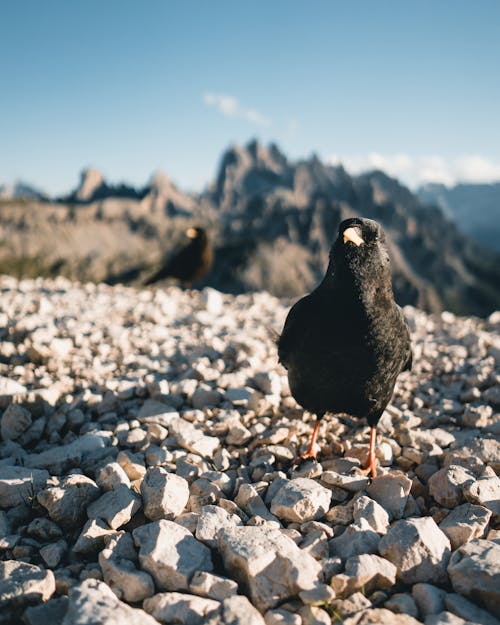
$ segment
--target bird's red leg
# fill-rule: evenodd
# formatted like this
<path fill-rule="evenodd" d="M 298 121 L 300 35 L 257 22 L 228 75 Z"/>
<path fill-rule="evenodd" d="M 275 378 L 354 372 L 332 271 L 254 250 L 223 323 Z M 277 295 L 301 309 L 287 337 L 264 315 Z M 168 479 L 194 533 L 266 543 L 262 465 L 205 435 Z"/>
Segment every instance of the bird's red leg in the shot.
<path fill-rule="evenodd" d="M 367 463 L 365 467 L 357 470 L 360 473 L 368 475 L 371 471 L 372 478 L 376 477 L 377 473 L 377 468 L 379 464 L 376 458 L 375 453 L 376 433 L 376 429 L 373 425 L 370 428 L 370 433 L 369 450 L 368 459 Z"/>
<path fill-rule="evenodd" d="M 319 429 L 320 423 L 321 418 L 318 418 L 315 423 L 309 446 L 306 452 L 298 457 L 294 460 L 293 465 L 299 464 L 303 461 L 309 459 L 316 459 L 317 455 L 314 449 Z"/>

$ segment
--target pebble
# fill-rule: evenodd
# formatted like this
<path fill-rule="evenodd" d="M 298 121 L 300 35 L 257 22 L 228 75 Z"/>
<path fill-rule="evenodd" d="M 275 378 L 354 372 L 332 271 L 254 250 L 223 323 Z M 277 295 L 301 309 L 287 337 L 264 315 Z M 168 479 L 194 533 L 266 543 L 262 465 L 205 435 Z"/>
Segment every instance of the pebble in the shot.
<path fill-rule="evenodd" d="M 263 527 L 236 527 L 222 530 L 219 535 L 219 547 L 226 570 L 248 589 L 253 604 L 262 612 L 275 607 L 280 603 L 303 590 L 311 590 L 316 584 L 321 568 L 315 559 L 300 550 L 296 544 L 278 530 Z"/>
<path fill-rule="evenodd" d="M 141 492 L 145 516 L 150 520 L 167 519 L 171 520 L 180 515 L 183 511 L 189 499 L 189 484 L 184 478 L 173 473 L 169 473 L 164 469 L 160 467 L 151 467 L 147 471 L 141 484 Z"/>
<path fill-rule="evenodd" d="M 297 522 L 301 523 L 306 521 L 315 520 L 323 518 L 329 508 L 331 500 L 331 492 L 326 488 L 317 483 L 316 481 L 308 478 L 295 478 L 283 484 L 276 493 L 271 502 L 271 513 L 280 519 L 290 522 Z"/>
<path fill-rule="evenodd" d="M 47 601 L 55 592 L 55 579 L 52 571 L 38 566 L 23 562 L 18 562 L 14 560 L 5 560 L 0 563 L 0 607 L 5 608 L 25 604 L 31 602 Z"/>
<path fill-rule="evenodd" d="M 366 489 L 367 494 L 379 504 L 388 514 L 391 519 L 400 519 L 403 515 L 412 484 L 411 480 L 401 472 L 395 472 L 375 477 Z"/>
<path fill-rule="evenodd" d="M 61 625 L 122 625 L 126 623 L 137 625 L 158 625 L 158 621 L 141 609 L 131 607 L 119 599 L 105 582 L 90 578 L 76 585 L 70 590 L 68 608 Z"/>
<path fill-rule="evenodd" d="M 211 616 L 218 611 L 220 607 L 220 603 L 214 600 L 193 595 L 177 592 L 158 593 L 155 596 L 145 600 L 143 604 L 144 610 L 150 614 L 156 619 L 161 622 L 168 623 L 177 623 L 183 625 L 204 625 Z"/>
<path fill-rule="evenodd" d="M 104 519 L 112 529 L 117 529 L 128 523 L 141 506 L 141 499 L 131 489 L 124 485 L 119 485 L 118 487 L 105 493 L 87 507 L 87 512 L 89 519 Z"/>
<path fill-rule="evenodd" d="M 139 549 L 139 560 L 141 568 L 152 575 L 157 586 L 160 590 L 179 591 L 188 591 L 192 575 L 198 571 L 212 572 L 213 564 L 210 549 L 200 542 L 185 528 L 172 521 L 162 519 L 139 527 L 133 531 L 134 542 Z"/>
<path fill-rule="evenodd" d="M 439 525 L 440 529 L 444 532 L 450 541 L 452 550 L 454 551 L 463 544 L 477 538 L 483 537 L 490 520 L 491 512 L 487 507 L 466 503 L 457 507 L 449 513 Z"/>
<path fill-rule="evenodd" d="M 379 549 L 381 555 L 391 561 L 397 567 L 397 577 L 405 583 L 412 584 L 419 582 L 446 582 L 446 569 L 450 555 L 450 544 L 448 538 L 439 528 L 431 517 L 423 517 L 400 520 L 392 524 L 386 535 L 381 539 Z"/>
<path fill-rule="evenodd" d="M 500 554 L 500 545 L 486 540 L 477 539 L 463 545 L 453 553 L 448 566 L 448 572 L 454 591 L 473 600 L 480 600 L 488 610 L 494 614 L 500 613 Z"/>
<path fill-rule="evenodd" d="M 58 485 L 49 487 L 39 492 L 37 496 L 37 500 L 47 511 L 51 519 L 56 523 L 66 528 L 72 528 L 80 525 L 86 520 L 86 511 L 88 506 L 100 496 L 100 489 L 94 481 L 84 475 L 74 474 L 66 477 L 61 480 Z"/>
<path fill-rule="evenodd" d="M 32 424 L 32 417 L 30 412 L 17 403 L 11 403 L 3 413 L 0 422 L 0 433 L 3 440 L 5 441 L 18 439 Z"/>

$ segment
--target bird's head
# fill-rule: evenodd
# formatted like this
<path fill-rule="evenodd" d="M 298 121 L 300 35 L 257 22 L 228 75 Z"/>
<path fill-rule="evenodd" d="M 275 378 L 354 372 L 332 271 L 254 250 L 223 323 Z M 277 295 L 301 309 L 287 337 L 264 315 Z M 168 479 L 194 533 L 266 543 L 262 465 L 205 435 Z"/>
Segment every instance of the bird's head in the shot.
<path fill-rule="evenodd" d="M 196 239 L 200 238 L 205 235 L 205 232 L 203 228 L 196 226 L 198 227 L 191 227 L 186 230 L 186 236 L 191 239 Z"/>
<path fill-rule="evenodd" d="M 380 225 L 375 221 L 364 218 L 351 218 L 339 223 L 338 236 L 330 252 L 330 264 L 334 274 L 352 280 L 356 283 L 370 281 L 377 282 L 381 281 L 390 282 L 390 261 L 385 239 L 385 235 Z"/>

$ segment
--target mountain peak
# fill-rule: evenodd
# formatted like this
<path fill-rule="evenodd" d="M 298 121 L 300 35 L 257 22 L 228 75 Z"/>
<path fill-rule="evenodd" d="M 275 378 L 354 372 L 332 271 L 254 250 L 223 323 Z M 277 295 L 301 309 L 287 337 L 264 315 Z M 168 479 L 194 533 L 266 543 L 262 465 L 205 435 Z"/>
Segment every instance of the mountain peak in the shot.
<path fill-rule="evenodd" d="M 88 168 L 82 171 L 80 175 L 80 182 L 77 188 L 73 193 L 75 199 L 82 202 L 90 201 L 95 196 L 97 191 L 105 185 L 105 180 L 103 174 L 96 169 Z"/>

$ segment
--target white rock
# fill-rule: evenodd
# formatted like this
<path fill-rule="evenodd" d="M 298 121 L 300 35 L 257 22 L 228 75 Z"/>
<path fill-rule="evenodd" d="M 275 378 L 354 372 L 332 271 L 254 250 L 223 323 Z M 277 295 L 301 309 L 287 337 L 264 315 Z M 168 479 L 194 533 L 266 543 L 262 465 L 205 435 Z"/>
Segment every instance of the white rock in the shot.
<path fill-rule="evenodd" d="M 105 543 L 104 538 L 108 535 L 114 535 L 116 532 L 110 529 L 108 525 L 100 518 L 87 521 L 83 528 L 81 533 L 72 549 L 76 553 L 88 554 L 100 551 L 103 547 Z"/>
<path fill-rule="evenodd" d="M 346 575 L 355 578 L 355 584 L 351 585 L 350 590 L 351 593 L 364 588 L 368 594 L 375 590 L 389 588 L 395 584 L 396 578 L 396 566 L 387 560 L 377 555 L 371 554 L 362 554 L 349 558 L 346 563 L 345 570 Z"/>
<path fill-rule="evenodd" d="M 189 487 L 188 483 L 184 478 L 173 473 L 169 473 L 164 469 L 160 467 L 151 467 L 147 471 L 141 485 L 141 493 L 143 501 L 144 511 L 145 516 L 151 520 L 157 520 L 162 518 L 172 520 L 183 512 L 189 498 Z"/>
<path fill-rule="evenodd" d="M 30 467 L 48 469 L 52 474 L 59 475 L 68 469 L 77 466 L 81 466 L 82 462 L 94 452 L 104 449 L 110 440 L 110 433 L 105 434 L 93 432 L 85 434 L 68 444 L 54 447 L 40 453 L 28 454 L 24 459 L 25 465 Z"/>
<path fill-rule="evenodd" d="M 118 529 L 127 523 L 141 507 L 141 498 L 123 484 L 112 490 L 107 492 L 88 506 L 87 511 L 89 519 L 95 519 L 100 518 L 105 520 L 112 529 Z"/>
<path fill-rule="evenodd" d="M 463 500 L 462 490 L 465 484 L 474 482 L 474 476 L 461 466 L 452 465 L 438 471 L 431 476 L 428 482 L 429 492 L 439 504 L 449 508 L 453 508 L 460 504 Z"/>
<path fill-rule="evenodd" d="M 199 516 L 196 529 L 196 538 L 212 548 L 216 548 L 218 543 L 218 536 L 220 531 L 224 528 L 228 528 L 242 525 L 242 521 L 237 515 L 231 514 L 218 506 L 209 505 L 203 507 Z"/>
<path fill-rule="evenodd" d="M 467 503 L 457 507 L 449 513 L 439 525 L 440 529 L 444 532 L 450 541 L 451 547 L 453 551 L 465 543 L 476 538 L 482 538 L 488 526 L 491 515 L 491 511 L 482 506 Z"/>
<path fill-rule="evenodd" d="M 420 621 L 409 615 L 405 614 L 396 614 L 391 611 L 384 608 L 376 608 L 361 611 L 343 620 L 343 625 L 421 625 Z"/>
<path fill-rule="evenodd" d="M 460 595 L 453 593 L 447 593 L 445 599 L 447 609 L 454 614 L 470 622 L 476 623 L 479 625 L 498 625 L 498 620 L 488 612 L 485 610 L 480 608 Z"/>
<path fill-rule="evenodd" d="M 380 554 L 397 566 L 398 578 L 405 583 L 413 584 L 419 582 L 442 582 L 446 580 L 446 569 L 450 556 L 450 544 L 448 538 L 439 528 L 431 517 L 403 519 L 392 524 L 387 533 L 380 541 L 379 550 Z"/>
<path fill-rule="evenodd" d="M 0 430 L 1 436 L 4 441 L 17 439 L 31 426 L 32 420 L 31 413 L 20 405 L 12 402 L 3 413 L 0 422 Z"/>
<path fill-rule="evenodd" d="M 135 609 L 120 601 L 110 588 L 104 582 L 94 579 L 87 579 L 70 589 L 68 610 L 61 625 L 125 625 L 158 625 L 158 621 L 140 609 Z"/>
<path fill-rule="evenodd" d="M 98 471 L 96 477 L 96 482 L 105 492 L 113 489 L 120 485 L 124 485 L 129 488 L 131 483 L 129 478 L 122 466 L 117 462 L 111 462 L 101 467 Z"/>
<path fill-rule="evenodd" d="M 192 424 L 184 419 L 180 418 L 171 422 L 169 430 L 172 435 L 176 437 L 178 444 L 183 448 L 196 454 L 211 458 L 220 444 L 219 438 L 205 435 L 202 430 L 197 428 Z"/>
<path fill-rule="evenodd" d="M 57 486 L 51 486 L 39 492 L 37 496 L 38 501 L 47 511 L 52 520 L 62 526 L 68 528 L 72 528 L 80 525 L 86 518 L 86 507 L 100 496 L 100 489 L 94 481 L 84 475 L 74 474 L 63 478 Z"/>
<path fill-rule="evenodd" d="M 132 603 L 139 602 L 153 595 L 155 590 L 154 583 L 152 577 L 146 572 L 137 570 L 133 562 L 127 559 L 118 556 L 114 554 L 112 549 L 107 548 L 100 551 L 98 560 L 103 574 L 103 579 L 119 598 Z"/>
<path fill-rule="evenodd" d="M 166 593 L 160 593 L 144 601 L 143 605 L 144 609 L 156 619 L 163 623 L 169 623 L 183 625 L 203 625 L 207 622 L 211 615 L 214 615 L 220 609 L 220 603 L 214 600 L 193 595 L 177 592 L 170 592 Z"/>
<path fill-rule="evenodd" d="M 245 596 L 237 595 L 228 598 L 223 601 L 221 607 L 221 614 L 219 619 L 214 621 L 210 621 L 209 625 L 238 625 L 266 625 L 263 617 Z"/>
<path fill-rule="evenodd" d="M 122 450 L 117 454 L 117 461 L 124 471 L 131 482 L 143 478 L 146 472 L 146 468 L 143 461 L 131 452 Z"/>
<path fill-rule="evenodd" d="M 302 619 L 299 615 L 283 609 L 278 608 L 276 609 L 267 611 L 264 616 L 265 622 L 266 625 L 302 625 Z"/>
<path fill-rule="evenodd" d="M 446 592 L 440 588 L 428 583 L 418 583 L 412 586 L 412 595 L 417 606 L 420 614 L 424 618 L 429 615 L 441 613 L 445 608 L 445 598 Z"/>
<path fill-rule="evenodd" d="M 416 604 L 414 600 L 410 594 L 402 593 L 396 593 L 391 596 L 389 600 L 385 602 L 384 606 L 388 609 L 397 614 L 406 614 L 414 617 L 418 617 L 418 610 Z"/>
<path fill-rule="evenodd" d="M 316 586 L 321 567 L 311 556 L 302 552 L 296 544 L 278 530 L 261 527 L 236 527 L 222 530 L 219 535 L 219 548 L 226 570 L 248 589 L 253 604 L 262 612 L 275 607 L 281 602 L 295 595 L 302 590 L 308 590 Z"/>
<path fill-rule="evenodd" d="M 274 496 L 271 502 L 271 512 L 279 518 L 289 522 L 303 522 L 315 519 L 320 519 L 324 517 L 329 508 L 331 500 L 331 491 L 326 488 L 314 480 L 307 478 L 296 478 L 289 481 L 282 486 Z"/>
<path fill-rule="evenodd" d="M 51 570 L 47 570 L 41 567 L 23 562 L 18 562 L 14 560 L 7 560 L 0 562 L 0 606 L 3 608 L 10 606 L 21 605 L 27 603 L 46 601 L 52 596 L 55 591 L 55 580 L 54 575 Z"/>
<path fill-rule="evenodd" d="M 500 477 L 497 476 L 493 477 L 480 479 L 474 482 L 466 484 L 464 487 L 464 495 L 467 501 L 484 506 L 490 510 L 496 520 L 500 519 Z"/>
<path fill-rule="evenodd" d="M 141 526 L 133 531 L 134 540 L 139 549 L 139 560 L 143 569 L 152 575 L 158 587 L 163 590 L 188 590 L 190 581 L 193 574 L 198 571 L 212 571 L 213 567 L 210 549 L 196 539 L 188 530 L 172 521 L 160 520 Z"/>
<path fill-rule="evenodd" d="M 389 516 L 383 507 L 374 500 L 367 496 L 363 495 L 353 500 L 352 505 L 352 511 L 353 519 L 357 521 L 363 518 L 370 527 L 376 532 L 381 535 L 385 534 L 389 526 Z"/>
<path fill-rule="evenodd" d="M 392 519 L 400 519 L 403 514 L 411 488 L 412 482 L 406 475 L 400 472 L 393 472 L 388 474 L 375 477 L 366 489 L 367 494 L 384 508 Z"/>
<path fill-rule="evenodd" d="M 341 535 L 334 538 L 329 543 L 333 554 L 345 559 L 357 555 L 369 553 L 376 553 L 380 542 L 380 537 L 362 517 L 360 520 L 350 524 Z"/>
<path fill-rule="evenodd" d="M 30 469 L 25 467 L 15 466 L 0 466 L 0 508 L 10 508 L 23 503 L 29 504 L 36 497 L 38 492 L 45 487 L 46 483 L 49 478 L 49 473 L 44 470 Z"/>
<path fill-rule="evenodd" d="M 229 578 L 202 571 L 197 571 L 192 578 L 189 587 L 189 591 L 194 594 L 216 600 L 221 601 L 238 593 L 238 584 Z"/>
<path fill-rule="evenodd" d="M 474 540 L 462 546 L 453 553 L 448 566 L 448 571 L 453 587 L 456 592 L 469 598 L 474 601 L 480 600 L 491 613 L 499 613 L 500 607 L 500 545 L 487 540 Z"/>

